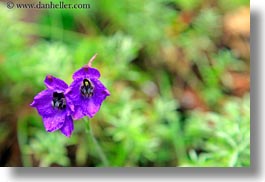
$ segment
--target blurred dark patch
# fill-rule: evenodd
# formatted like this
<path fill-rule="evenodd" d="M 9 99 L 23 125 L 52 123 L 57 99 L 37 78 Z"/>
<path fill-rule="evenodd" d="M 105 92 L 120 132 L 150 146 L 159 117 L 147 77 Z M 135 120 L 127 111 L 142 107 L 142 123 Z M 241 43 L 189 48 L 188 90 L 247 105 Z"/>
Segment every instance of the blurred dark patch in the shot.
<path fill-rule="evenodd" d="M 72 145 L 70 146 L 65 147 L 67 148 L 67 155 L 69 156 L 70 162 L 71 165 L 69 166 L 76 166 L 76 158 L 75 153 L 76 155 L 77 146 Z"/>

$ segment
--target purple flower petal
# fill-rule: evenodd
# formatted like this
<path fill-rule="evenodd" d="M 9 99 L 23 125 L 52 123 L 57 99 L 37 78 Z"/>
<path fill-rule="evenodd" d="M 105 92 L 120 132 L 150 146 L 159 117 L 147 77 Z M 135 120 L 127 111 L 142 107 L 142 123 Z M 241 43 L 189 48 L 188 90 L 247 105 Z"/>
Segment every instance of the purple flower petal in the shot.
<path fill-rule="evenodd" d="M 68 88 L 68 85 L 62 80 L 58 78 L 54 77 L 51 75 L 47 75 L 44 81 L 45 84 L 48 89 L 57 90 L 63 91 Z"/>
<path fill-rule="evenodd" d="M 69 98 L 66 96 L 65 95 L 67 102 L 66 100 L 67 104 L 66 109 L 66 113 L 69 117 L 75 109 L 75 107 L 73 103 L 70 99 L 71 98 Z"/>
<path fill-rule="evenodd" d="M 54 115 L 50 117 L 43 117 L 43 120 L 44 126 L 46 130 L 46 131 L 51 132 L 55 131 L 59 129 L 64 125 L 65 121 L 65 116 L 66 118 L 65 112 L 61 111 L 62 112 L 58 112 Z"/>
<path fill-rule="evenodd" d="M 90 118 L 94 117 L 95 114 L 99 111 L 101 104 L 101 102 L 95 102 L 96 99 L 92 98 L 90 99 L 89 99 L 84 103 L 86 103 L 83 107 L 83 114 L 90 117 Z"/>
<path fill-rule="evenodd" d="M 90 99 L 81 99 L 80 101 L 80 105 L 78 105 L 72 115 L 75 120 L 81 119 L 81 118 L 85 116 L 89 116 L 91 118 L 99 111 L 101 104 L 102 103 L 95 103 L 92 98 Z"/>
<path fill-rule="evenodd" d="M 43 91 L 42 91 L 34 97 L 34 101 L 31 104 L 32 107 L 35 107 L 39 114 L 42 116 L 45 129 L 49 132 L 52 132 L 60 129 L 63 134 L 69 137 L 70 137 L 71 134 L 73 130 L 73 124 L 72 117 L 70 116 L 74 110 L 74 106 L 67 96 L 65 96 L 65 91 L 67 90 L 68 86 L 65 82 L 57 78 L 50 75 L 48 75 L 44 81 L 44 82 L 48 89 Z"/>
<path fill-rule="evenodd" d="M 74 111 L 72 113 L 73 119 L 76 120 L 80 119 L 84 116 L 82 108 L 83 103 L 81 103 L 82 101 L 82 95 L 80 93 L 80 88 L 83 79 L 79 78 L 75 80 L 74 80 L 67 90 L 65 91 L 66 95 L 69 99 L 74 105 Z"/>
<path fill-rule="evenodd" d="M 34 97 L 34 101 L 32 102 L 30 106 L 35 107 L 40 115 L 44 117 L 48 117 L 53 116 L 56 112 L 56 110 L 54 110 L 51 104 L 52 98 L 52 93 L 54 93 L 50 90 L 45 90 L 41 92 L 36 96 Z"/>
<path fill-rule="evenodd" d="M 74 129 L 74 127 L 73 120 L 71 116 L 66 116 L 65 119 L 64 125 L 63 125 L 61 129 L 60 129 L 63 134 L 68 137 L 70 137 Z"/>
<path fill-rule="evenodd" d="M 97 69 L 86 66 L 83 67 L 75 72 L 73 75 L 73 79 L 75 80 L 79 78 L 94 78 L 98 79 L 100 77 L 100 73 Z"/>
<path fill-rule="evenodd" d="M 78 106 L 75 106 L 75 110 L 73 111 L 72 116 L 74 120 L 78 120 L 82 118 L 83 116 L 84 118 L 84 116 L 83 112 L 82 107 Z"/>
<path fill-rule="evenodd" d="M 74 106 L 75 104 L 74 100 L 76 100 L 81 98 L 80 91 L 80 87 L 82 83 L 82 80 L 84 79 L 80 78 L 76 78 L 78 79 L 74 80 L 65 92 L 65 95 L 73 102 Z"/>
<path fill-rule="evenodd" d="M 91 118 L 94 117 L 94 116 L 99 110 L 103 101 L 107 98 L 106 97 L 110 95 L 110 93 L 106 88 L 99 80 L 95 79 L 91 79 L 91 81 L 94 85 L 95 88 L 94 93 L 92 97 L 86 100 L 86 103 L 84 107 L 82 108 L 84 109 L 83 112 Z"/>
<path fill-rule="evenodd" d="M 99 92 L 98 94 L 102 95 L 103 96 L 109 96 L 110 94 L 110 93 L 106 87 L 97 79 L 93 79 L 93 77 L 91 80 L 95 87 L 95 92 Z"/>
<path fill-rule="evenodd" d="M 89 116 L 90 118 L 94 117 L 94 116 L 99 110 L 103 101 L 104 101 L 106 97 L 110 95 L 109 91 L 106 88 L 99 80 L 94 78 L 90 79 L 90 81 L 93 86 L 93 92 L 92 96 L 88 97 L 84 97 L 81 92 L 80 89 L 82 85 L 83 79 L 84 78 L 76 78 L 78 79 L 74 80 L 67 90 L 66 92 L 68 97 L 72 101 L 75 106 L 75 109 L 72 115 L 75 120 L 79 119 L 85 116 Z"/>

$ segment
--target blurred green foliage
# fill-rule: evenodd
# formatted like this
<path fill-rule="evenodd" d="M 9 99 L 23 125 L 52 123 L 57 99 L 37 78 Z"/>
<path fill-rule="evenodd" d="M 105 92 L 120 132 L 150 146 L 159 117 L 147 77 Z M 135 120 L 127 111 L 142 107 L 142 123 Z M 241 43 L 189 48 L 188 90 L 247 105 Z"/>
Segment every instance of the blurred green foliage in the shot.
<path fill-rule="evenodd" d="M 225 166 L 233 167 L 250 166 L 250 128 L 249 123 L 250 117 L 249 106 L 250 104 L 249 95 L 246 95 L 242 100 L 234 99 L 230 101 L 224 106 L 224 110 L 221 116 L 215 113 L 208 113 L 194 112 L 187 122 L 185 133 L 186 144 L 193 146 L 189 151 L 189 155 L 190 159 L 187 165 L 196 166 L 206 166 L 227 167 Z M 199 148 L 203 148 L 207 152 L 203 152 L 199 155 L 196 154 L 195 150 Z"/>
<path fill-rule="evenodd" d="M 90 120 L 95 136 L 106 156 L 110 166 L 191 166 L 246 167 L 250 166 L 250 104 L 249 89 L 238 96 L 230 86 L 232 81 L 230 71 L 249 74 L 249 60 L 237 55 L 233 47 L 224 40 L 224 17 L 227 13 L 235 11 L 241 7 L 249 7 L 249 1 L 245 0 L 228 1 L 224 0 L 213 1 L 194 0 L 190 1 L 182 0 L 135 0 L 116 1 L 104 0 L 91 1 L 78 0 L 74 3 L 91 3 L 91 9 L 76 10 L 70 9 L 59 10 L 51 9 L 34 12 L 28 9 L 7 9 L 4 3 L 0 3 L 0 85 L 1 112 L 0 117 L 0 158 L 5 157 L 4 153 L 10 145 L 17 145 L 7 142 L 11 136 L 17 141 L 19 151 L 13 150 L 20 158 L 16 161 L 11 158 L 7 161 L 1 159 L 0 164 L 6 166 L 103 166 L 91 137 L 87 133 L 84 121 L 75 121 L 75 130 L 70 140 L 58 132 L 50 133 L 45 132 L 41 118 L 29 105 L 35 95 L 44 88 L 43 80 L 48 73 L 65 80 L 70 85 L 72 73 L 85 64 L 97 52 L 98 56 L 92 65 L 101 71 L 101 80 L 110 91 L 111 95 L 102 105 L 101 109 L 94 118 Z M 204 103 L 194 108 L 186 108 L 183 103 L 186 87 L 192 88 Z M 37 14 L 33 18 L 28 16 L 32 13 Z M 189 98 L 187 102 L 193 102 L 193 98 Z M 64 3 L 73 3 L 69 0 Z"/>

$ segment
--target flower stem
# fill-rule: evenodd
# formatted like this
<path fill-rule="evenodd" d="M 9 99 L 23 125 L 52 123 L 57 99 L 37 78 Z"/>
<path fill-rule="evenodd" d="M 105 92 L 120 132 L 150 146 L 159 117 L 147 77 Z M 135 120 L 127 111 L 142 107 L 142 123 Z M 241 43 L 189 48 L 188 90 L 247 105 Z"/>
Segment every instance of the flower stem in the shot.
<path fill-rule="evenodd" d="M 94 135 L 94 133 L 89 121 L 86 117 L 84 120 L 85 120 L 86 128 L 86 132 L 90 134 L 91 137 L 93 142 L 94 142 L 96 150 L 104 166 L 109 166 L 109 163 L 107 159 L 105 154 L 102 149 Z"/>

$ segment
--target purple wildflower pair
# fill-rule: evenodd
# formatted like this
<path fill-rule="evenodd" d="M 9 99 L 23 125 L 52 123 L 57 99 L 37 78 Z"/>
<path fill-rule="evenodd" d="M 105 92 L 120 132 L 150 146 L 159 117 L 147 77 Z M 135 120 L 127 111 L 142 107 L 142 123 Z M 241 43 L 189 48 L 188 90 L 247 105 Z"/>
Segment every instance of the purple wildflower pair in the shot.
<path fill-rule="evenodd" d="M 91 67 L 92 61 L 95 59 L 96 55 L 91 58 L 88 64 L 84 66 L 73 74 L 73 81 L 69 87 L 64 81 L 50 75 L 47 75 L 44 81 L 47 89 L 42 91 L 34 97 L 34 100 L 31 104 L 31 106 L 36 108 L 39 114 L 42 116 L 43 120 L 44 126 L 47 132 L 52 132 L 60 129 L 60 130 L 65 136 L 70 137 L 74 129 L 73 119 L 76 120 L 80 119 L 85 116 L 89 116 L 91 118 L 98 112 L 100 108 L 102 103 L 105 99 L 110 93 L 107 89 L 99 80 L 100 76 L 100 72 L 96 69 Z"/>

